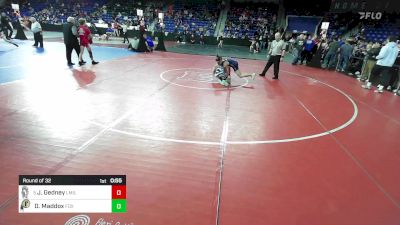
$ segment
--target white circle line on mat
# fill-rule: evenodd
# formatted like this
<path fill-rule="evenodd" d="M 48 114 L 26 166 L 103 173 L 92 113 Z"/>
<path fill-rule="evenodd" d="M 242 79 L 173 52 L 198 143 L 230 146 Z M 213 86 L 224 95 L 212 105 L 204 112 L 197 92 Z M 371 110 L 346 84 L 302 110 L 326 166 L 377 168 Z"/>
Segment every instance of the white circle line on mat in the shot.
<path fill-rule="evenodd" d="M 264 144 L 285 143 L 290 142 L 301 141 L 320 137 L 332 134 L 341 130 L 347 127 L 355 121 L 358 115 L 358 108 L 356 104 L 352 98 L 341 90 L 333 86 L 326 83 L 310 77 L 287 71 L 282 71 L 296 76 L 297 76 L 311 79 L 315 81 L 333 89 L 347 98 L 351 103 L 353 107 L 354 111 L 352 117 L 345 123 L 335 128 L 321 133 L 305 136 L 292 138 L 280 139 L 269 140 L 251 141 L 228 141 L 225 143 L 232 145 L 247 145 Z M 170 142 L 179 143 L 191 144 L 208 145 L 220 145 L 223 143 L 216 141 L 210 141 L 190 140 L 178 139 L 162 137 L 140 134 L 134 133 L 112 128 L 110 131 L 117 133 L 149 140 Z M 103 127 L 107 127 L 106 125 L 98 123 L 91 121 L 87 121 L 95 125 Z"/>

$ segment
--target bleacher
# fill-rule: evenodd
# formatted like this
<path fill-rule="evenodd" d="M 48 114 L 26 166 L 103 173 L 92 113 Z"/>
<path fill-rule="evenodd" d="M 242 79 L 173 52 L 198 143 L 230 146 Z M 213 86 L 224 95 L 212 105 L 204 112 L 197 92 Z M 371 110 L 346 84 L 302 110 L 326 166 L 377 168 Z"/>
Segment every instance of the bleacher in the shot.
<path fill-rule="evenodd" d="M 381 26 L 383 27 L 376 28 L 372 26 L 368 26 L 366 27 L 364 32 L 366 40 L 369 41 L 377 42 L 381 42 L 381 43 L 386 40 L 388 36 L 392 35 L 396 36 L 400 36 L 400 27 L 390 24 L 385 24 Z"/>
<path fill-rule="evenodd" d="M 217 21 L 220 12 L 215 1 L 207 0 L 200 0 L 187 4 L 183 4 L 182 2 L 178 1 L 173 4 L 173 13 L 166 13 L 164 20 L 165 28 L 166 32 L 172 32 L 176 31 L 181 32 L 186 31 L 197 34 L 204 33 L 208 30 L 210 34 L 213 34 L 215 30 L 215 25 Z M 192 14 L 192 17 L 189 17 L 189 14 Z M 184 14 L 186 10 L 187 14 Z"/>
<path fill-rule="evenodd" d="M 270 28 L 274 26 L 273 16 L 277 14 L 276 7 L 272 4 L 268 4 L 266 7 L 264 3 L 264 6 L 255 5 L 253 7 L 237 5 L 238 6 L 232 6 L 229 12 L 224 31 L 224 36 L 228 37 L 239 38 L 243 38 L 247 37 L 251 39 L 255 36 L 256 32 L 262 34 Z"/>
<path fill-rule="evenodd" d="M 46 3 L 38 1 L 30 1 L 30 3 L 21 5 L 20 11 L 22 16 L 31 17 L 29 16 L 38 17 L 39 21 L 49 23 L 55 23 L 57 20 L 57 23 L 61 23 L 65 22 L 68 16 L 85 16 L 90 15 L 97 9 L 94 5 L 101 5 L 105 3 L 105 0 L 95 1 L 88 0 L 82 1 L 64 1 L 48 0 Z M 79 8 L 73 7 L 79 4 L 80 6 Z M 51 19 L 56 16 L 56 20 Z M 49 20 L 46 20 L 48 16 Z"/>

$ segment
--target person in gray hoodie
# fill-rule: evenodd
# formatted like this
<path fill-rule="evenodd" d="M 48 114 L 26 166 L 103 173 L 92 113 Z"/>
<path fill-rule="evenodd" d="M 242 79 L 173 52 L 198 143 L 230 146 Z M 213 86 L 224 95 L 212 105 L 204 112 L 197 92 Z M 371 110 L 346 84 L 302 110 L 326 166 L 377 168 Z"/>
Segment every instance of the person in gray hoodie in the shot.
<path fill-rule="evenodd" d="M 389 36 L 387 42 L 387 43 L 380 51 L 378 56 L 376 56 L 377 62 L 373 69 L 372 70 L 370 79 L 368 80 L 366 84 L 361 87 L 368 89 L 371 89 L 371 83 L 370 81 L 373 77 L 378 76 L 382 74 L 380 81 L 380 83 L 378 86 L 378 90 L 375 91 L 382 94 L 384 87 L 388 86 L 390 82 L 391 78 L 390 73 L 392 67 L 399 53 L 399 49 L 396 43 L 396 37 L 394 36 Z"/>

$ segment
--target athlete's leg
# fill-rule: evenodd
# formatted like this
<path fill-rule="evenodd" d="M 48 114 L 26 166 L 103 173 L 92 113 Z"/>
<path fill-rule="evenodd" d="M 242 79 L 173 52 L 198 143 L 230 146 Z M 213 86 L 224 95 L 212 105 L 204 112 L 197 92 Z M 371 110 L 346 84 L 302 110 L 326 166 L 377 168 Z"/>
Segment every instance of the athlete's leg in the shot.
<path fill-rule="evenodd" d="M 238 68 L 235 72 L 236 75 L 241 78 L 248 77 L 252 77 L 253 80 L 255 77 L 255 73 L 250 73 L 252 74 L 247 73 L 243 74 L 242 73 Z"/>
<path fill-rule="evenodd" d="M 89 44 L 87 47 L 86 47 L 89 53 L 89 55 L 92 61 L 92 64 L 95 64 L 93 65 L 98 64 L 98 62 L 94 60 L 93 54 L 91 48 Z"/>
<path fill-rule="evenodd" d="M 82 65 L 83 65 L 83 55 L 85 48 L 84 46 L 80 46 L 79 60 L 79 64 Z"/>

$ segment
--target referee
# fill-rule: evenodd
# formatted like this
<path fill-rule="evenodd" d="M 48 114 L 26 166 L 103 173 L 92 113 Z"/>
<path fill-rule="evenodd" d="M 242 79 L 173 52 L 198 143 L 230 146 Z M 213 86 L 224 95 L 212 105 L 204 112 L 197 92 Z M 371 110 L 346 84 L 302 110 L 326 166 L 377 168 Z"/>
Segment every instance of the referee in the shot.
<path fill-rule="evenodd" d="M 77 26 L 75 24 L 75 18 L 73 17 L 68 17 L 67 19 L 67 23 L 63 25 L 63 31 L 64 43 L 66 47 L 66 55 L 68 66 L 73 66 L 74 64 L 71 60 L 71 56 L 73 49 L 77 54 L 79 58 L 80 50 L 80 48 L 78 40 Z"/>
<path fill-rule="evenodd" d="M 278 31 L 275 35 L 275 39 L 276 40 L 272 41 L 270 49 L 268 54 L 269 58 L 267 63 L 263 71 L 259 75 L 264 77 L 266 73 L 272 64 L 274 64 L 274 77 L 271 79 L 278 79 L 279 75 L 279 65 L 282 57 L 284 57 L 286 45 L 285 42 L 281 39 L 281 35 Z"/>

